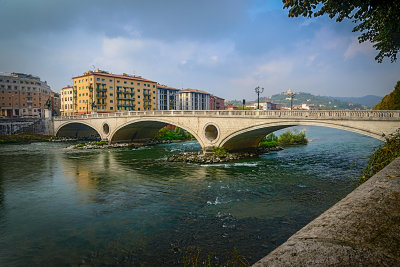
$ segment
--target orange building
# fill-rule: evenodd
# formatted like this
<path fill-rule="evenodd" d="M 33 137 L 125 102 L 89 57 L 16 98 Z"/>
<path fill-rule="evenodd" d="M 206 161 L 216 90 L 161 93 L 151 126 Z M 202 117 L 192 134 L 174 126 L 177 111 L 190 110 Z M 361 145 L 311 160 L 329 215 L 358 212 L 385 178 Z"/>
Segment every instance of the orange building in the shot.
<path fill-rule="evenodd" d="M 114 74 L 99 70 L 94 71 L 89 71 L 80 76 L 73 77 L 73 108 L 75 114 L 79 114 L 95 112 L 111 112 L 136 110 L 140 111 L 147 110 L 156 110 L 157 106 L 157 83 L 151 80 L 145 79 L 140 76 L 129 75 L 124 73 L 121 75 Z"/>

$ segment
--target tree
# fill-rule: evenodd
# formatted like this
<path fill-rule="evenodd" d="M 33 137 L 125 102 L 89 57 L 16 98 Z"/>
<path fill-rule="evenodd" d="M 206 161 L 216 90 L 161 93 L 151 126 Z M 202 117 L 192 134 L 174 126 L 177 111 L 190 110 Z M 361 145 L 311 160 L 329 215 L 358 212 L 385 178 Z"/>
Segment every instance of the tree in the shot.
<path fill-rule="evenodd" d="M 400 81 L 398 81 L 393 91 L 389 94 L 384 97 L 377 105 L 372 108 L 375 110 L 400 110 Z"/>
<path fill-rule="evenodd" d="M 359 43 L 370 41 L 375 49 L 379 51 L 378 55 L 374 58 L 381 64 L 385 57 L 390 58 L 392 63 L 397 60 L 397 54 L 400 48 L 400 0 L 345 0 L 341 1 L 333 0 L 282 0 L 284 7 L 289 9 L 289 17 L 296 17 L 300 16 L 309 17 L 316 17 L 328 14 L 331 19 L 336 17 L 336 21 L 340 22 L 344 19 L 350 19 L 357 25 L 353 28 L 353 32 L 359 32 L 362 34 L 358 37 Z"/>

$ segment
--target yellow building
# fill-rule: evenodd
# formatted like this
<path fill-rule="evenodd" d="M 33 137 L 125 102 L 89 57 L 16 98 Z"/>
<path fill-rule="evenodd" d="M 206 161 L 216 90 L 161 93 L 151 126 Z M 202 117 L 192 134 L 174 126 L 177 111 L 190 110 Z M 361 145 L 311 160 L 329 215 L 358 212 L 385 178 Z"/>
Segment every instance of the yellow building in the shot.
<path fill-rule="evenodd" d="M 72 86 L 68 86 L 60 90 L 61 100 L 61 104 L 60 111 L 62 116 L 69 116 L 74 114 L 73 95 L 73 88 Z"/>
<path fill-rule="evenodd" d="M 74 113 L 81 114 L 95 112 L 112 112 L 136 110 L 138 111 L 149 110 L 156 110 L 157 106 L 157 82 L 145 79 L 140 76 L 135 76 L 126 74 L 118 75 L 99 70 L 94 71 L 89 71 L 80 76 L 73 77 Z"/>

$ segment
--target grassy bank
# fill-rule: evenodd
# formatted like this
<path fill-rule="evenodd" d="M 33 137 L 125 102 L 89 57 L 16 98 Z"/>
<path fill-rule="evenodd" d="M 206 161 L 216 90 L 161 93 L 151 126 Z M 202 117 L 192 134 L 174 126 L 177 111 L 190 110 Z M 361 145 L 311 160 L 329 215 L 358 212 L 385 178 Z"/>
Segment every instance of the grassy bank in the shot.
<path fill-rule="evenodd" d="M 0 145 L 3 144 L 23 144 L 37 142 L 45 142 L 49 141 L 52 137 L 52 136 L 43 135 L 35 134 L 18 134 L 16 135 L 10 135 L 0 136 Z"/>
<path fill-rule="evenodd" d="M 361 184 L 366 181 L 371 177 L 381 170 L 395 159 L 400 156 L 400 128 L 395 133 L 391 135 L 386 137 L 385 144 L 378 149 L 370 158 L 367 166 L 362 174 L 359 180 Z"/>

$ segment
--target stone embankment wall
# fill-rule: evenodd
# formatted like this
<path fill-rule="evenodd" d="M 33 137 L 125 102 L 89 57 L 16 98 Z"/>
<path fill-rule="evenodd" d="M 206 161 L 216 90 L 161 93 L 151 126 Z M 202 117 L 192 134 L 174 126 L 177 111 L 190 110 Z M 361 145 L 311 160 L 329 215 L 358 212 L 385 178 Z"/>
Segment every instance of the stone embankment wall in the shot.
<path fill-rule="evenodd" d="M 342 266 L 400 266 L 400 158 L 398 158 L 385 168 L 356 189 L 343 199 L 292 236 L 286 242 L 252 266 L 325 266 L 329 265 Z"/>
<path fill-rule="evenodd" d="M 0 135 L 10 135 L 23 133 L 38 134 L 53 135 L 54 130 L 53 127 L 53 122 L 51 119 L 43 118 L 22 118 L 18 119 L 0 119 Z"/>

